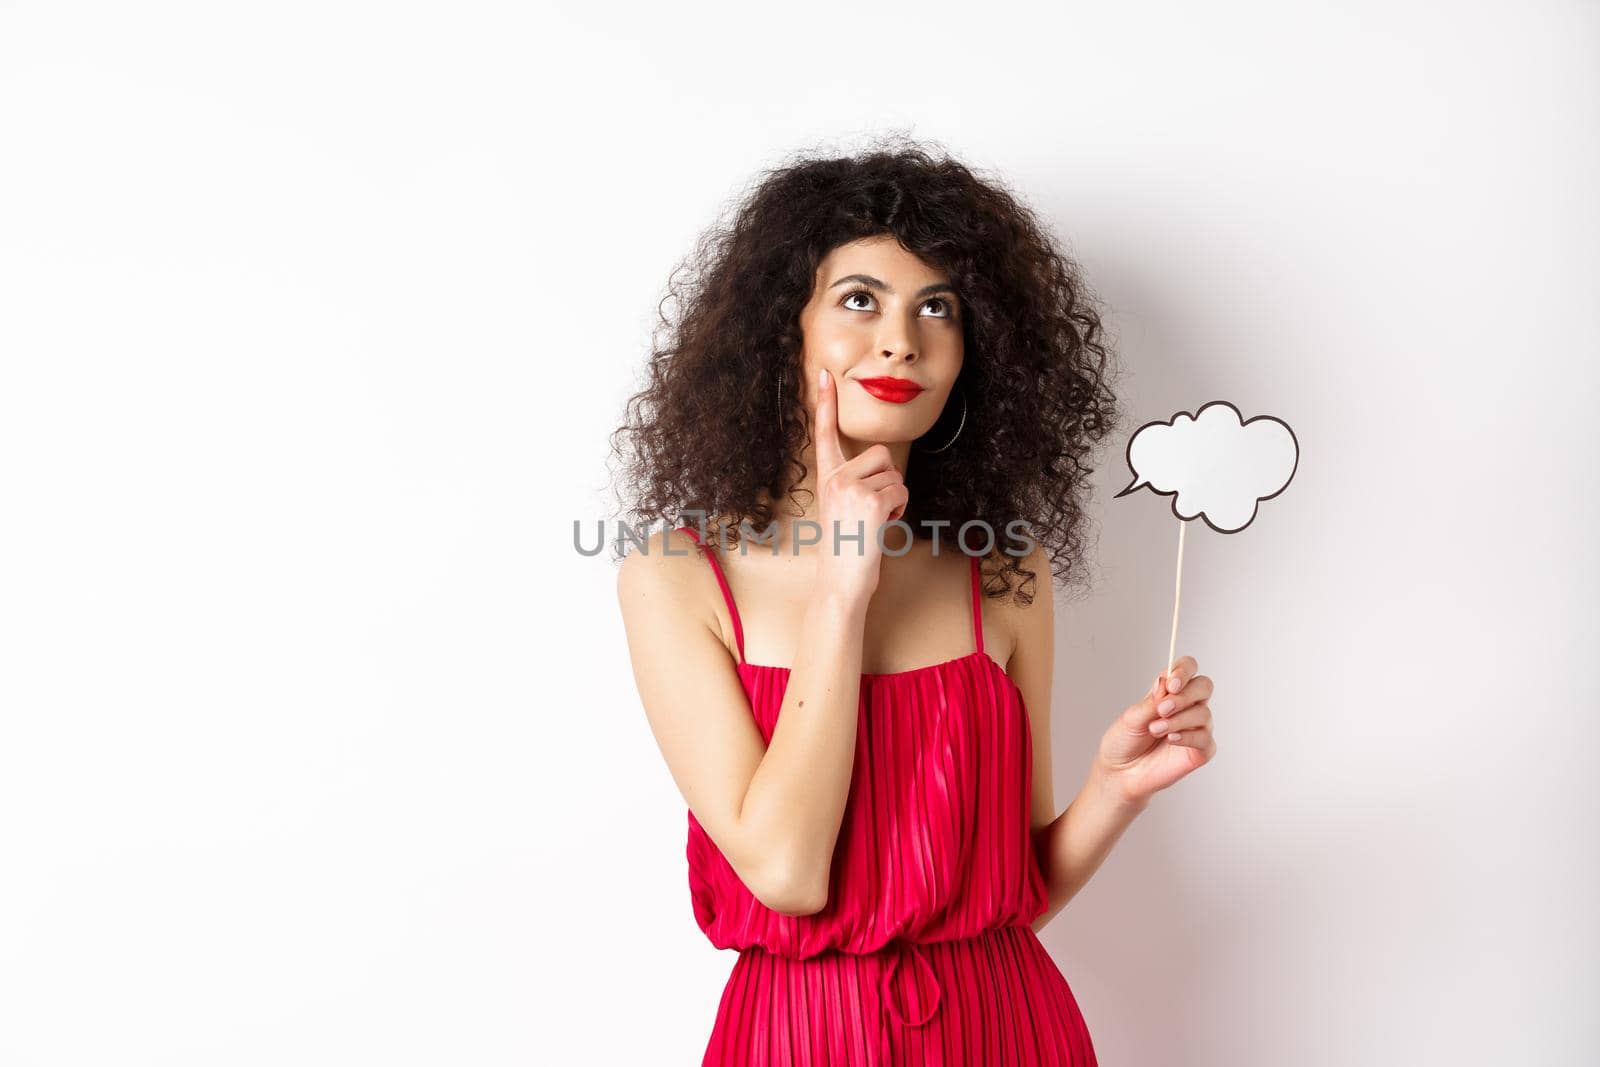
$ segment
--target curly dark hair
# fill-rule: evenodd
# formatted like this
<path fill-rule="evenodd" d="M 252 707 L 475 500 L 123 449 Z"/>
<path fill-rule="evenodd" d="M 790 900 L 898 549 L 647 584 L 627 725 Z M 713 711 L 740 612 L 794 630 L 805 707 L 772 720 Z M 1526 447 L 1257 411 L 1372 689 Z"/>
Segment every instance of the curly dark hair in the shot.
<path fill-rule="evenodd" d="M 798 388 L 784 388 L 781 411 L 775 382 L 799 383 L 803 340 L 798 317 L 812 294 L 819 262 L 836 247 L 859 239 L 890 234 L 908 251 L 948 274 L 963 305 L 965 423 L 953 447 L 934 454 L 915 444 L 905 479 L 910 499 L 902 519 L 920 534 L 925 520 L 947 520 L 947 536 L 969 520 L 987 521 L 1000 543 L 1007 523 L 1020 518 L 1048 553 L 1054 575 L 1070 583 L 1083 571 L 1087 496 L 1095 445 L 1122 417 L 1109 382 L 1115 372 L 1097 308 L 1077 266 L 1024 203 L 997 179 L 980 180 L 967 166 L 922 144 L 880 143 L 855 155 L 827 158 L 805 150 L 755 180 L 730 218 L 705 231 L 692 254 L 675 267 L 660 306 L 644 388 L 627 401 L 625 423 L 611 435 L 627 484 L 626 519 L 637 526 L 669 517 L 674 525 L 705 525 L 735 544 L 740 520 L 759 531 L 777 519 L 774 504 L 802 479 L 810 426 Z M 1020 603 L 1031 603 L 1035 574 L 997 546 L 985 582 L 987 596 L 1014 590 Z M 926 440 L 948 442 L 960 414 L 948 404 Z"/>

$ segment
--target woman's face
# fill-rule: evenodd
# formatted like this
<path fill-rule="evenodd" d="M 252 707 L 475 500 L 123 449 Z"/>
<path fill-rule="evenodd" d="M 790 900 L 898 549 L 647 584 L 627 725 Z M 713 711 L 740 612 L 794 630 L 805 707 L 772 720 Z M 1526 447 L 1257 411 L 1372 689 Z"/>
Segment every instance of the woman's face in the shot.
<path fill-rule="evenodd" d="M 800 314 L 807 409 L 814 413 L 819 367 L 829 370 L 837 387 L 839 431 L 853 454 L 873 443 L 909 443 L 932 428 L 951 394 L 964 359 L 962 310 L 947 277 L 904 249 L 892 236 L 862 239 L 833 249 L 820 264 L 811 298 Z"/>

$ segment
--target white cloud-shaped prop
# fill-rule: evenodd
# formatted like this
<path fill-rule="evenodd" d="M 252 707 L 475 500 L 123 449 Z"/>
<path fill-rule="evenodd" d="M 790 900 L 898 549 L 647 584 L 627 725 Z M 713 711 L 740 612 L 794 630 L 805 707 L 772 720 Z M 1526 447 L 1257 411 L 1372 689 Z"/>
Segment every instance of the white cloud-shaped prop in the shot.
<path fill-rule="evenodd" d="M 1298 442 L 1291 428 L 1281 420 L 1266 415 L 1244 420 L 1236 407 L 1225 401 L 1212 401 L 1193 415 L 1179 411 L 1171 420 L 1147 423 L 1132 436 L 1127 447 L 1127 461 L 1135 480 L 1115 497 L 1122 497 L 1145 485 L 1161 495 L 1172 495 L 1172 512 L 1183 521 L 1199 517 L 1218 533 L 1237 533 L 1253 522 L 1259 502 L 1283 492 L 1298 466 Z"/>

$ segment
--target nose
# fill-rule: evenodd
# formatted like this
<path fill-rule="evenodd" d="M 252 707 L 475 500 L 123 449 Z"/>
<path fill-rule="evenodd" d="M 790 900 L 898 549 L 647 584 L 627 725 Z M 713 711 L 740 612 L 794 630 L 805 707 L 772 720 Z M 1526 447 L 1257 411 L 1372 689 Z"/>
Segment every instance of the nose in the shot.
<path fill-rule="evenodd" d="M 878 340 L 881 355 L 888 361 L 892 362 L 896 359 L 909 364 L 918 359 L 917 344 L 918 336 L 916 324 L 907 322 L 895 315 L 885 315 L 880 323 Z"/>

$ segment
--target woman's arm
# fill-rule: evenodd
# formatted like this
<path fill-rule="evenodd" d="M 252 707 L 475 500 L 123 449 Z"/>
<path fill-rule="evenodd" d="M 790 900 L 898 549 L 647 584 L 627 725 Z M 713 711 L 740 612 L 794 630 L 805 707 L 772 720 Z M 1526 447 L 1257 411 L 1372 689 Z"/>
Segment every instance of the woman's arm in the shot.
<path fill-rule="evenodd" d="M 731 656 L 721 638 L 712 599 L 716 594 L 714 575 L 692 538 L 675 530 L 652 535 L 649 553 L 633 552 L 619 567 L 618 590 L 636 682 L 656 741 L 688 806 L 746 886 L 765 905 L 784 914 L 811 915 L 826 905 L 834 849 L 846 806 L 855 757 L 866 603 L 820 582 L 814 586 L 797 641 L 797 653 L 770 745 L 764 744 Z M 662 552 L 663 537 L 671 540 L 675 557 Z"/>
<path fill-rule="evenodd" d="M 1035 843 L 1049 890 L 1049 907 L 1031 924 L 1035 933 L 1043 928 L 1088 881 L 1101 865 L 1126 829 L 1148 804 L 1148 800 L 1134 802 L 1123 799 L 1101 769 L 1092 767 L 1083 785 L 1069 807 L 1047 825 L 1035 831 Z"/>
<path fill-rule="evenodd" d="M 1021 692 L 1029 712 L 1033 751 L 1031 832 L 1049 893 L 1049 907 L 1031 924 L 1034 931 L 1042 929 L 1089 880 L 1104 861 L 1123 832 L 1149 803 L 1126 801 L 1095 758 L 1083 785 L 1065 811 L 1055 813 L 1050 722 L 1054 656 L 1054 591 L 1049 558 L 1042 546 L 1037 546 L 1022 565 L 1037 574 L 1034 602 L 1013 612 L 1016 643 L 1007 671 Z"/>

